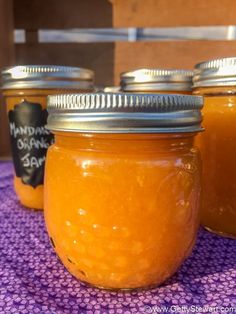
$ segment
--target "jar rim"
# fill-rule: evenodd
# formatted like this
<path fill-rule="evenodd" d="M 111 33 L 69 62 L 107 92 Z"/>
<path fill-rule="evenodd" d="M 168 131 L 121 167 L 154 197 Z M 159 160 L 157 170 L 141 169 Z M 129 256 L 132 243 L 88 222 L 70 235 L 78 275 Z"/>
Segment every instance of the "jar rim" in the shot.
<path fill-rule="evenodd" d="M 236 85 L 236 57 L 230 57 L 228 58 L 223 58 L 206 61 L 196 64 L 194 69 L 193 84 L 193 88 L 203 87 L 232 86 Z"/>
<path fill-rule="evenodd" d="M 166 91 L 191 91 L 192 87 L 192 83 L 193 71 L 189 70 L 177 69 L 155 69 L 141 68 L 143 69 L 138 69 L 131 71 L 121 73 L 120 78 L 120 83 L 122 91 L 128 91 L 132 92 L 141 91 L 161 90 Z"/>
<path fill-rule="evenodd" d="M 201 123 L 202 119 L 201 110 L 203 106 L 203 98 L 200 96 L 195 96 L 168 94 L 141 94 L 119 93 L 86 93 L 80 94 L 54 95 L 48 96 L 48 104 L 47 108 L 49 113 L 48 119 L 47 128 L 52 131 L 82 132 L 101 133 L 162 133 L 197 132 L 202 130 Z"/>
<path fill-rule="evenodd" d="M 94 72 L 88 69 L 77 67 L 64 66 L 50 65 L 20 65 L 18 66 L 8 67 L 4 69 L 1 73 L 2 85 L 2 90 L 19 89 L 42 89 L 63 88 L 74 89 L 78 88 L 83 89 L 91 89 L 94 84 Z"/>

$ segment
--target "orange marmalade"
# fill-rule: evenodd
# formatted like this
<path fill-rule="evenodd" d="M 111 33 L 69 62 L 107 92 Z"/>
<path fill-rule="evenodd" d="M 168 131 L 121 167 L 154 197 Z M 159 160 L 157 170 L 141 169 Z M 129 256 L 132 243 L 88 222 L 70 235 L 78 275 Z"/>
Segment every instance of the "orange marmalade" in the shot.
<path fill-rule="evenodd" d="M 43 209 L 43 190 L 44 166 L 47 149 L 53 142 L 53 135 L 44 127 L 47 119 L 46 100 L 48 95 L 62 92 L 67 93 L 92 90 L 92 85 L 93 73 L 89 70 L 71 67 L 51 66 L 17 66 L 5 69 L 2 73 L 3 81 L 3 92 L 5 97 L 10 127 L 13 160 L 15 169 L 14 185 L 16 193 L 21 203 L 27 207 L 38 209 Z"/>
<path fill-rule="evenodd" d="M 138 69 L 133 71 L 121 73 L 120 78 L 120 82 L 121 90 L 125 92 L 146 93 L 172 94 L 183 94 L 190 95 L 192 92 L 192 83 L 193 71 L 188 70 L 174 69 Z"/>
<path fill-rule="evenodd" d="M 204 118 L 203 124 L 206 131 L 197 137 L 197 144 L 201 151 L 203 162 L 203 186 L 201 216 L 201 223 L 209 230 L 230 237 L 236 237 L 236 169 L 235 165 L 236 153 L 236 132 L 235 132 L 236 118 L 236 58 L 225 58 L 202 63 L 196 66 L 194 81 L 194 93 L 198 95 L 204 95 L 204 108 L 203 112 Z"/>
<path fill-rule="evenodd" d="M 98 94 L 86 94 L 50 96 L 48 104 L 49 117 L 47 126 L 55 135 L 55 143 L 49 148 L 46 160 L 45 183 L 45 218 L 48 232 L 56 252 L 67 269 L 77 278 L 98 287 L 110 289 L 130 289 L 147 287 L 159 284 L 174 274 L 191 251 L 195 241 L 199 221 L 198 214 L 200 187 L 200 160 L 198 150 L 193 145 L 194 136 L 200 131 L 202 99 L 195 96 L 165 95 L 149 95 L 102 93 Z"/>

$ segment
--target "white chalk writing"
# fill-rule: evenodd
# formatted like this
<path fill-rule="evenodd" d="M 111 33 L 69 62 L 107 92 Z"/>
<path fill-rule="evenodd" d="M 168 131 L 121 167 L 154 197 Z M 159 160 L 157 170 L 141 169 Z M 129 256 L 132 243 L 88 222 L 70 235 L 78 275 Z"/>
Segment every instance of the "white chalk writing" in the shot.
<path fill-rule="evenodd" d="M 17 147 L 19 150 L 23 150 L 23 149 L 27 150 L 36 149 L 47 149 L 50 145 L 45 138 L 36 139 L 32 137 L 33 138 L 23 138 L 25 139 L 19 138 L 17 141 Z"/>
<path fill-rule="evenodd" d="M 10 132 L 13 137 L 16 138 L 19 136 L 24 135 L 30 136 L 37 135 L 48 135 L 50 134 L 49 130 L 48 130 L 43 126 L 36 127 L 28 126 L 16 126 L 14 122 L 11 122 L 10 125 Z"/>
<path fill-rule="evenodd" d="M 29 156 L 31 155 L 28 153 L 21 158 L 21 159 L 23 163 L 24 168 L 25 167 L 27 167 L 34 168 L 32 167 L 39 168 L 43 165 L 43 164 L 45 161 L 45 156 L 41 157 L 42 158 L 37 158 L 33 156 Z"/>

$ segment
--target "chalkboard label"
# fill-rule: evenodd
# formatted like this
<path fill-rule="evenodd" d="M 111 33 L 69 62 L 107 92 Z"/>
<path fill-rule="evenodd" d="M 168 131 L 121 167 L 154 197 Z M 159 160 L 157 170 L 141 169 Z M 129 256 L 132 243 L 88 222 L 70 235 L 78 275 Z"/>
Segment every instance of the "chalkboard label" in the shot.
<path fill-rule="evenodd" d="M 14 164 L 16 176 L 21 178 L 22 182 L 27 185 L 34 187 L 34 188 L 43 183 L 44 177 L 44 168 L 47 149 L 53 142 L 53 136 L 45 127 L 47 120 L 47 110 L 42 108 L 39 103 L 31 103 L 25 100 L 22 102 L 15 105 L 13 110 L 10 110 L 8 114 L 9 120 L 12 150 Z"/>

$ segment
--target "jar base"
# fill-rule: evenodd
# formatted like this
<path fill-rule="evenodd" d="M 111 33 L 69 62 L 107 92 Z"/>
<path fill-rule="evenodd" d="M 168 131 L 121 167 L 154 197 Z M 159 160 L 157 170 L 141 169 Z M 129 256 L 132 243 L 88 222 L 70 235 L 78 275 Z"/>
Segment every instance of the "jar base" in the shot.
<path fill-rule="evenodd" d="M 109 286 L 103 287 L 105 286 L 93 284 L 87 281 L 77 277 L 72 274 L 73 277 L 81 283 L 89 287 L 98 289 L 110 292 L 120 292 L 125 293 L 136 292 L 140 292 L 158 288 L 166 283 L 177 273 L 180 268 L 182 264 L 179 267 L 166 278 L 158 283 L 151 284 L 144 286 L 137 287 L 123 288 L 107 287 Z M 66 267 L 67 270 L 71 273 L 69 269 Z M 58 256 L 57 252 L 56 253 Z"/>
<path fill-rule="evenodd" d="M 22 201 L 18 200 L 19 204 L 24 207 L 24 209 L 29 211 L 36 212 L 43 212 L 44 211 L 43 208 L 39 207 L 41 208 L 34 207 L 30 206 L 32 207 L 26 205 L 20 202 Z"/>
<path fill-rule="evenodd" d="M 28 210 L 37 211 L 41 212 L 43 211 L 43 207 L 41 206 L 33 205 L 33 204 L 31 205 L 26 202 L 23 201 L 18 197 L 19 204 Z"/>
<path fill-rule="evenodd" d="M 236 240 L 236 235 L 234 235 L 226 233 L 216 230 L 209 228 L 211 227 L 203 226 L 206 230 L 210 232 L 223 237 L 232 239 Z"/>
<path fill-rule="evenodd" d="M 118 288 L 106 287 L 95 285 L 92 284 L 87 282 L 80 279 L 76 279 L 78 280 L 89 287 L 112 292 L 121 292 L 126 293 L 135 292 L 139 292 L 148 290 L 152 289 L 157 288 L 161 285 L 164 283 L 162 282 L 158 284 L 153 284 L 141 287 L 131 288 Z"/>

